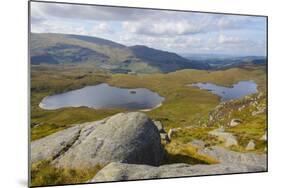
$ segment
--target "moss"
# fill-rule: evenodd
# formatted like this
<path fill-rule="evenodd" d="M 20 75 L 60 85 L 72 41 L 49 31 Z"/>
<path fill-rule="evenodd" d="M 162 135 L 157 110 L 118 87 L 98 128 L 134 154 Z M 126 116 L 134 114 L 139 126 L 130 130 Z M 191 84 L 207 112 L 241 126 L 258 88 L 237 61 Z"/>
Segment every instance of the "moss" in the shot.
<path fill-rule="evenodd" d="M 197 164 L 217 164 L 219 161 L 210 156 L 200 153 L 198 148 L 190 144 L 183 144 L 179 142 L 175 141 L 172 141 L 172 142 L 168 144 L 165 146 L 166 152 L 166 157 L 164 161 L 164 163 L 168 164 L 173 163 L 178 163 Z"/>
<path fill-rule="evenodd" d="M 102 169 L 102 165 L 96 165 L 95 167 L 86 169 L 67 169 L 57 168 L 51 165 L 49 161 L 39 161 L 39 162 L 32 164 L 31 171 L 31 185 L 34 186 L 46 186 L 64 184 L 68 184 L 83 183 L 93 178 L 98 171 Z"/>
<path fill-rule="evenodd" d="M 265 134 L 266 128 L 266 117 L 263 113 L 263 115 L 259 115 L 254 118 L 253 120 L 245 122 L 237 126 L 232 128 L 228 128 L 227 131 L 233 133 L 237 138 L 237 139 L 240 146 L 232 149 L 238 151 L 242 152 L 245 152 L 245 149 L 250 140 L 253 140 L 255 143 L 255 151 L 259 153 L 261 153 L 265 152 L 266 142 L 259 139 Z"/>
<path fill-rule="evenodd" d="M 64 129 L 72 126 L 76 124 L 93 121 L 99 120 L 104 118 L 115 114 L 122 111 L 123 110 L 96 110 L 84 107 L 79 107 L 81 108 L 70 108 L 55 110 L 39 110 L 42 112 L 36 112 L 31 121 L 33 125 L 32 129 L 31 130 L 31 139 L 33 140 L 38 139 Z"/>

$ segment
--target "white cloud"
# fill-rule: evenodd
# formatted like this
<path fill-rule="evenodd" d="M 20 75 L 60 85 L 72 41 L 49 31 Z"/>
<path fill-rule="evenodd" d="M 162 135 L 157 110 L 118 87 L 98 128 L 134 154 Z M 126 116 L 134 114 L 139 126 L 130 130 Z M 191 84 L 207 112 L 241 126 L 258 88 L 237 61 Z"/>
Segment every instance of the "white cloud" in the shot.
<path fill-rule="evenodd" d="M 249 28 L 256 20 L 252 17 L 246 16 L 218 15 L 208 14 L 204 14 L 184 13 L 186 14 L 175 12 L 167 14 L 161 13 L 156 17 L 154 14 L 153 18 L 144 16 L 146 17 L 135 21 L 133 20 L 123 21 L 122 23 L 123 29 L 129 32 L 138 34 L 147 35 L 162 36 L 188 35 L 204 33 L 213 32 L 217 32 L 229 30 L 245 30 Z"/>
<path fill-rule="evenodd" d="M 228 37 L 222 34 L 220 36 L 219 34 L 218 42 L 221 44 L 237 44 L 245 42 L 249 41 L 248 40 L 237 38 L 239 37 Z"/>
<path fill-rule="evenodd" d="M 176 21 L 174 20 L 168 20 L 162 19 L 164 20 L 153 20 L 147 21 L 149 20 L 140 21 L 136 22 L 132 21 L 127 21 L 122 23 L 123 29 L 124 29 L 132 33 L 142 34 L 147 35 L 176 35 L 182 35 L 199 33 L 201 30 L 200 25 L 196 25 L 192 23 L 191 23 L 187 20 Z"/>
<path fill-rule="evenodd" d="M 41 22 L 38 24 L 32 24 L 31 29 L 32 32 L 37 33 L 57 33 L 74 34 L 78 34 L 85 35 L 89 34 L 85 27 L 81 26 L 78 26 L 74 24 L 66 24 L 65 22 L 50 20 L 46 20 L 42 22 Z"/>
<path fill-rule="evenodd" d="M 64 4 L 54 3 L 32 2 L 31 4 L 32 10 L 32 14 L 36 13 L 40 13 L 41 16 L 48 17 L 54 17 L 66 19 L 70 19 L 104 21 L 109 21 L 116 20 L 120 21 L 129 20 L 135 20 L 143 18 L 143 13 L 142 9 L 131 9 L 118 7 L 100 6 L 95 6 L 87 5 L 89 6 L 81 5 Z M 154 11 L 148 10 L 146 12 L 146 17 L 158 13 Z"/>
<path fill-rule="evenodd" d="M 149 46 L 155 48 L 182 53 L 192 53 L 196 52 L 203 53 L 209 52 L 234 53 L 265 54 L 266 28 L 265 19 L 246 16 L 223 15 L 199 13 L 138 9 L 119 8 L 95 6 L 84 6 L 55 4 L 32 2 L 31 15 L 31 20 L 32 32 L 45 32 L 74 34 L 94 36 L 109 39 L 127 45 L 135 45 L 140 44 Z"/>
<path fill-rule="evenodd" d="M 113 33 L 114 32 L 112 28 L 111 29 L 110 25 L 104 22 L 103 22 L 101 23 L 100 23 L 94 26 L 92 32 L 93 30 L 93 34 L 96 33 L 94 34 L 98 34 Z"/>

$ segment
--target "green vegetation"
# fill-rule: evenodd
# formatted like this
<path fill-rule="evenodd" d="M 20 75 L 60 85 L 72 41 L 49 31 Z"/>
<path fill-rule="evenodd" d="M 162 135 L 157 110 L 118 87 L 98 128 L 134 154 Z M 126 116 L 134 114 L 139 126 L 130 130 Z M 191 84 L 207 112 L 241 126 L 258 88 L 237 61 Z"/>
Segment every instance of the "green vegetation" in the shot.
<path fill-rule="evenodd" d="M 236 127 L 227 129 L 228 132 L 232 132 L 237 137 L 239 144 L 239 146 L 231 148 L 236 151 L 245 152 L 245 148 L 251 139 L 255 142 L 255 151 L 259 153 L 265 153 L 266 141 L 259 139 L 265 134 L 266 128 L 266 119 L 265 115 L 259 115 L 255 120 L 248 122 L 247 122 Z"/>
<path fill-rule="evenodd" d="M 116 87 L 131 88 L 147 88 L 166 98 L 161 106 L 153 110 L 143 112 L 149 115 L 152 119 L 161 121 L 167 133 L 172 127 L 177 129 L 171 142 L 165 145 L 165 149 L 167 154 L 163 164 L 181 162 L 192 164 L 214 164 L 218 162 L 214 158 L 199 153 L 197 148 L 189 143 L 191 141 L 195 139 L 201 140 L 205 142 L 207 147 L 221 144 L 216 137 L 208 135 L 208 132 L 219 127 L 223 126 L 226 132 L 232 133 L 238 138 L 239 146 L 229 148 L 236 151 L 245 152 L 245 147 L 250 140 L 254 140 L 256 145 L 254 152 L 263 153 L 266 145 L 266 141 L 259 140 L 265 132 L 266 126 L 266 116 L 265 112 L 253 116 L 252 112 L 262 107 L 266 107 L 266 77 L 263 66 L 244 67 L 215 71 L 191 70 L 183 70 L 165 74 L 111 74 L 87 67 L 57 66 L 33 66 L 31 73 L 31 139 L 35 140 L 80 123 L 99 120 L 125 110 L 119 109 L 112 109 L 96 110 L 85 107 L 73 108 L 64 108 L 56 110 L 43 110 L 38 106 L 41 100 L 46 96 L 71 90 L 83 87 L 87 85 L 94 85 L 105 82 Z M 77 183 L 85 182 L 93 177 L 102 167 L 98 166 L 94 169 L 60 169 L 53 166 L 47 161 L 42 161 L 32 165 L 32 186 Z M 200 82 L 208 82 L 229 87 L 233 84 L 242 80 L 254 80 L 258 85 L 259 92 L 262 96 L 257 99 L 258 94 L 239 100 L 231 101 L 221 105 L 219 98 L 207 91 L 190 86 L 190 84 Z M 242 123 L 235 127 L 229 127 L 228 125 L 232 118 L 242 119 Z M 210 121 L 210 115 L 217 117 Z M 238 110 L 241 106 L 245 106 L 242 110 Z M 253 100 L 258 103 L 253 105 Z"/>
<path fill-rule="evenodd" d="M 209 82 L 226 86 L 230 86 L 235 83 L 241 80 L 253 80 L 257 82 L 260 90 L 265 90 L 265 76 L 262 68 L 254 68 L 250 70 L 235 68 L 222 71 L 215 71 L 183 70 L 167 74 L 140 74 L 136 75 L 118 74 L 111 75 L 93 70 L 69 68 L 65 69 L 59 68 L 43 69 L 35 68 L 32 70 L 31 95 L 31 115 L 32 131 L 32 139 L 37 139 L 68 127 L 73 124 L 97 120 L 114 114 L 123 111 L 110 109 L 106 110 L 96 110 L 84 107 L 76 108 L 66 108 L 55 110 L 43 110 L 38 105 L 45 96 L 74 89 L 83 87 L 87 85 L 94 85 L 105 82 L 118 87 L 135 88 L 143 87 L 155 91 L 165 98 L 162 106 L 154 110 L 146 112 L 151 118 L 161 121 L 164 125 L 166 132 L 171 128 L 203 125 L 208 122 L 209 112 L 219 104 L 219 98 L 207 91 L 201 90 L 197 88 L 189 86 L 189 84 L 199 82 Z"/>
<path fill-rule="evenodd" d="M 101 169 L 102 169 L 102 166 L 98 165 L 94 168 L 88 169 L 67 169 L 55 168 L 55 167 L 51 165 L 49 161 L 41 161 L 34 164 L 32 164 L 31 177 L 31 186 L 46 186 L 64 184 L 73 184 L 78 183 L 85 182 L 93 178 L 97 172 Z"/>
<path fill-rule="evenodd" d="M 177 54 L 165 51 L 155 49 L 144 46 L 126 46 L 115 42 L 100 38 L 87 36 L 74 35 L 47 33 L 31 33 L 31 64 L 36 65 L 44 64 L 55 65 L 67 64 L 68 65 L 77 65 L 82 66 L 86 65 L 92 68 L 94 67 L 114 72 L 119 71 L 119 72 L 144 73 L 169 72 L 184 69 L 207 69 L 211 68 L 210 65 L 204 62 L 189 60 L 182 57 Z"/>
<path fill-rule="evenodd" d="M 214 129 L 214 127 L 205 127 L 199 126 L 195 127 L 191 126 L 192 127 L 188 127 L 180 129 L 180 131 L 175 132 L 174 136 L 173 134 L 173 139 L 177 140 L 179 143 L 183 144 L 187 144 L 193 140 L 201 140 L 205 142 L 207 146 L 212 146 L 220 143 L 217 139 L 217 138 L 208 134 L 210 131 Z"/>
<path fill-rule="evenodd" d="M 98 72 L 92 72 L 95 70 L 90 70 L 92 71 L 81 69 L 82 70 L 73 69 L 51 68 L 51 71 L 46 68 L 41 69 L 33 68 L 31 75 L 31 139 L 33 140 L 38 139 L 51 134 L 58 131 L 69 127 L 74 124 L 98 120 L 117 113 L 122 110 L 97 110 L 84 107 L 74 108 L 66 108 L 55 110 L 43 110 L 38 106 L 42 99 L 46 96 L 53 94 L 67 91 L 83 87 L 87 85 L 95 85 L 105 81 L 105 80 L 109 78 L 106 74 Z"/>
<path fill-rule="evenodd" d="M 177 141 L 173 141 L 165 146 L 166 152 L 166 157 L 164 161 L 164 163 L 172 164 L 173 163 L 178 163 L 197 164 L 216 164 L 220 162 L 218 161 L 212 157 L 202 154 L 197 150 L 200 149 L 190 144 L 183 144 L 183 143 L 176 140 Z"/>
<path fill-rule="evenodd" d="M 220 162 L 200 151 L 200 146 L 190 143 L 196 139 L 206 147 L 217 145 L 224 147 L 224 143 L 215 136 L 211 136 L 209 132 L 218 128 L 224 128 L 224 131 L 235 136 L 239 145 L 227 149 L 242 152 L 247 152 L 246 147 L 250 141 L 254 141 L 256 147 L 250 152 L 265 153 L 266 141 L 262 138 L 265 134 L 267 124 L 266 109 L 266 74 L 265 59 L 256 59 L 256 57 L 221 59 L 215 59 L 204 62 L 188 60 L 176 54 L 141 46 L 128 47 L 111 41 L 93 37 L 58 34 L 31 34 L 31 126 L 31 141 L 36 140 L 81 123 L 99 120 L 127 110 L 121 109 L 109 109 L 97 110 L 85 107 L 69 108 L 63 108 L 55 110 L 45 110 L 40 108 L 39 104 L 43 98 L 47 96 L 101 83 L 107 83 L 113 86 L 127 88 L 146 88 L 156 92 L 165 98 L 161 106 L 153 110 L 144 112 L 154 120 L 160 120 L 166 132 L 171 129 L 175 130 L 169 143 L 163 142 L 166 153 L 163 164 L 177 163 L 200 164 L 215 164 Z M 81 183 L 92 179 L 103 166 L 99 165 L 90 169 L 66 169 L 58 168 L 49 161 L 40 161 L 31 165 L 31 181 L 33 186 Z M 254 80 L 258 85 L 259 93 L 237 100 L 221 103 L 219 97 L 208 91 L 191 86 L 192 83 L 207 82 L 228 87 L 242 80 Z M 225 69 L 214 71 L 186 69 L 185 68 L 203 69 L 220 68 Z M 239 119 L 240 123 L 235 126 L 230 126 L 230 122 L 234 119 Z M 160 72 L 171 72 L 166 74 Z"/>
<path fill-rule="evenodd" d="M 156 92 L 165 97 L 165 101 L 163 102 L 162 106 L 154 110 L 147 112 L 148 115 L 154 119 L 159 120 L 163 123 L 167 132 L 171 128 L 192 126 L 196 126 L 199 124 L 206 124 L 209 118 L 209 112 L 219 104 L 219 98 L 209 92 L 188 85 L 190 84 L 200 82 L 209 82 L 230 87 L 233 84 L 241 80 L 255 80 L 259 85 L 259 89 L 262 90 L 265 88 L 265 76 L 262 69 L 257 69 L 247 70 L 236 68 L 226 70 L 209 72 L 211 71 L 187 70 L 178 71 L 167 74 L 154 74 L 150 75 L 146 74 L 142 75 L 113 75 L 111 79 L 108 80 L 109 84 L 120 87 L 132 88 L 141 87 L 148 88 Z"/>
<path fill-rule="evenodd" d="M 76 55 L 80 53 L 70 53 L 68 46 L 74 46 L 77 48 L 89 50 L 104 55 L 110 59 L 106 60 L 109 64 L 113 63 L 113 64 L 127 60 L 128 57 L 132 55 L 131 51 L 124 46 L 120 44 L 110 41 L 93 37 L 82 36 L 76 35 L 68 35 L 60 34 L 42 33 L 41 34 L 35 33 L 31 33 L 31 47 L 32 57 L 40 57 L 43 51 L 44 56 L 47 54 L 53 57 L 59 57 L 60 62 L 64 62 L 69 63 L 69 55 L 74 54 Z M 83 61 L 85 63 L 91 63 L 94 67 L 94 64 L 98 64 L 101 62 L 97 60 L 97 56 L 87 56 L 86 61 Z M 59 49 L 64 50 L 66 53 L 57 54 L 57 52 L 60 52 Z M 81 64 L 82 59 L 78 58 L 77 62 Z M 64 45 L 63 47 L 59 47 L 59 45 Z M 70 59 L 74 61 L 74 58 Z M 54 50 L 51 49 L 54 48 Z"/>
<path fill-rule="evenodd" d="M 237 138 L 239 145 L 231 148 L 233 150 L 242 152 L 246 152 L 245 148 L 251 139 L 255 142 L 255 151 L 261 153 L 265 152 L 266 141 L 260 139 L 265 133 L 267 128 L 266 105 L 266 97 L 264 93 L 260 92 L 261 93 L 251 95 L 239 100 L 230 101 L 224 104 L 217 107 L 211 114 L 213 120 L 209 122 L 209 127 L 213 127 L 224 126 L 226 131 L 234 134 Z M 229 124 L 232 119 L 238 119 L 242 122 L 240 124 L 234 127 L 230 127 Z M 260 113 L 252 115 L 256 112 Z"/>

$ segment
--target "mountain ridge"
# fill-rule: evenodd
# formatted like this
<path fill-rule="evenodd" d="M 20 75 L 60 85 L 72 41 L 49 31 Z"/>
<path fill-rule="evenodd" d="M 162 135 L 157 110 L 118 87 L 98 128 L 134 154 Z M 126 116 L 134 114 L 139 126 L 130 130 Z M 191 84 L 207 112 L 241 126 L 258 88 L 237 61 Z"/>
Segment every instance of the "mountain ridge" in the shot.
<path fill-rule="evenodd" d="M 154 73 L 159 72 L 166 73 L 184 69 L 212 70 L 223 69 L 240 66 L 246 64 L 251 64 L 254 66 L 263 65 L 267 62 L 266 57 L 259 56 L 231 57 L 223 57 L 225 56 L 216 57 L 215 54 L 210 58 L 202 57 L 186 57 L 176 53 L 157 49 L 142 45 L 127 46 L 107 39 L 89 36 L 70 34 L 46 33 L 31 33 L 30 38 L 30 43 L 31 65 L 50 64 L 50 65 L 69 64 L 79 65 L 86 64 L 89 66 L 115 73 Z"/>
<path fill-rule="evenodd" d="M 157 70 L 160 72 L 170 72 L 182 69 L 207 69 L 211 67 L 207 64 L 196 61 L 189 60 L 175 53 L 151 48 L 143 45 L 127 46 L 116 42 L 101 38 L 88 36 L 68 34 L 44 33 L 31 33 L 31 64 L 35 65 L 42 64 L 51 64 L 72 63 L 76 64 L 87 63 L 100 67 L 114 67 L 111 69 L 123 69 L 133 72 L 143 71 L 153 70 L 153 71 Z"/>

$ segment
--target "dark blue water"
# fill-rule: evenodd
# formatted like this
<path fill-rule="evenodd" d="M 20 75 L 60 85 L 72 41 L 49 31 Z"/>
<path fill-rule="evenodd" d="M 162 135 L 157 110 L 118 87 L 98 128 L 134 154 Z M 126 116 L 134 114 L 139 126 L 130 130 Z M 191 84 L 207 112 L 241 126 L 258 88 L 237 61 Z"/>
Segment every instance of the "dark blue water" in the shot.
<path fill-rule="evenodd" d="M 57 109 L 67 107 L 79 107 L 84 106 L 96 109 L 105 109 L 120 108 L 129 110 L 150 109 L 154 108 L 160 105 L 164 98 L 160 96 L 156 93 L 144 88 L 130 89 L 126 89 L 115 87 L 110 86 L 105 83 L 93 86 L 89 86 L 79 89 L 63 93 L 45 97 L 41 102 L 39 106 L 44 109 Z"/>
<path fill-rule="evenodd" d="M 200 88 L 201 89 L 207 90 L 221 97 L 221 101 L 227 101 L 233 99 L 238 99 L 250 94 L 252 94 L 258 92 L 256 83 L 252 81 L 241 81 L 231 86 L 233 87 L 227 87 L 219 86 L 214 84 L 208 83 L 200 83 L 192 84 L 192 86 L 196 86 Z"/>

